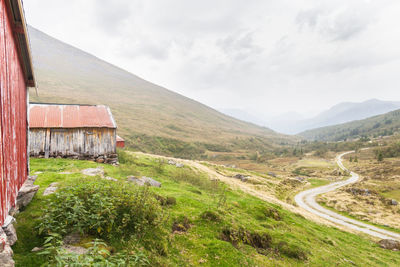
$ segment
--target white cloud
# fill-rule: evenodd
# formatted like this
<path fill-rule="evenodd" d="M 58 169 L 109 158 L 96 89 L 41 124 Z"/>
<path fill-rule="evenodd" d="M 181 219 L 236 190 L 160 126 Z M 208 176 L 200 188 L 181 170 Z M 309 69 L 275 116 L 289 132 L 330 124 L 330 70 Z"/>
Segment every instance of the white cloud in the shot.
<path fill-rule="evenodd" d="M 124 68 L 146 79 L 159 84 L 216 108 L 242 108 L 262 114 L 276 113 L 291 110 L 302 111 L 323 109 L 342 101 L 360 101 L 372 98 L 400 100 L 400 76 L 398 72 L 400 65 L 400 33 L 398 29 L 400 25 L 400 2 L 396 0 L 297 0 L 265 1 L 261 0 L 245 1 L 240 0 L 202 1 L 176 0 L 163 1 L 147 0 L 80 1 L 76 0 L 24 0 L 28 22 L 44 32 Z"/>

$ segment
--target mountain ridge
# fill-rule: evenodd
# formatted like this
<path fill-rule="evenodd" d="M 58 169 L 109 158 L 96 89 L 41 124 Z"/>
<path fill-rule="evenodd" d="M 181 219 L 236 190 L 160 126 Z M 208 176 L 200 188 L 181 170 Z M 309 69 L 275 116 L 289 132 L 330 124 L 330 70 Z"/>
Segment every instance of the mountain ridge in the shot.
<path fill-rule="evenodd" d="M 289 118 L 281 122 L 276 120 L 266 124 L 274 130 L 288 134 L 298 134 L 305 131 L 322 127 L 340 124 L 356 120 L 362 120 L 374 116 L 383 114 L 400 108 L 400 102 L 394 101 L 384 101 L 376 99 L 371 99 L 361 102 L 345 102 L 339 103 L 311 118 L 301 120 Z"/>
<path fill-rule="evenodd" d="M 35 72 L 38 83 L 38 95 L 31 94 L 31 101 L 37 102 L 103 104 L 110 106 L 119 127 L 119 133 L 130 143 L 136 146 L 141 144 L 148 148 L 153 146 L 158 146 L 157 150 L 147 149 L 142 149 L 151 152 L 162 152 L 154 137 L 166 138 L 180 141 L 180 146 L 187 147 L 194 143 L 226 144 L 231 149 L 246 148 L 248 139 L 256 138 L 266 147 L 292 140 L 294 138 L 279 134 L 270 129 L 236 119 L 221 113 L 216 110 L 194 100 L 147 81 L 139 77 L 88 53 L 58 40 L 30 26 L 29 29 Z M 144 144 L 151 141 L 153 144 Z M 242 140 L 244 144 L 239 144 Z"/>
<path fill-rule="evenodd" d="M 326 141 L 339 141 L 357 138 L 365 136 L 366 137 L 374 137 L 391 135 L 399 131 L 400 127 L 400 109 L 383 114 L 374 116 L 361 120 L 357 120 L 341 124 L 324 127 L 305 131 L 298 135 L 309 140 Z"/>

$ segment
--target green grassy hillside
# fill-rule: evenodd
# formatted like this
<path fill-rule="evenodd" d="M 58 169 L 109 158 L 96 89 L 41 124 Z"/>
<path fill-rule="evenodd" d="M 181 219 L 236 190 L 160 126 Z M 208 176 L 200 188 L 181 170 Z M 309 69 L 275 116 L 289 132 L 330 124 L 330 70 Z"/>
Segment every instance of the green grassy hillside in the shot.
<path fill-rule="evenodd" d="M 118 133 L 127 140 L 128 145 L 141 150 L 182 156 L 180 154 L 199 155 L 210 147 L 216 148 L 215 143 L 219 145 L 218 150 L 229 150 L 270 148 L 282 142 L 286 142 L 291 138 L 276 133 L 272 130 L 241 121 L 225 115 L 205 105 L 144 80 L 136 76 L 78 49 L 61 42 L 31 27 L 29 29 L 36 77 L 39 95 L 32 91 L 30 97 L 30 101 L 39 102 L 72 103 L 103 104 L 110 106 L 119 128 Z M 257 139 L 255 144 L 249 146 L 250 138 Z"/>
<path fill-rule="evenodd" d="M 384 250 L 368 238 L 312 222 L 279 206 L 261 200 L 248 194 L 211 179 L 204 173 L 186 166 L 180 168 L 147 156 L 122 153 L 120 157 L 121 165 L 117 167 L 86 161 L 59 159 L 31 159 L 31 172 L 39 174 L 35 184 L 40 185 L 40 189 L 26 209 L 17 216 L 18 241 L 13 247 L 16 267 L 43 266 L 365 266 L 400 266 L 400 252 Z M 77 257 L 60 249 L 58 239 L 74 231 L 79 231 L 83 238 L 76 246 L 83 246 L 93 251 L 93 239 L 100 238 L 104 241 L 101 252 Z M 163 183 L 161 188 L 140 187 L 126 181 L 128 175 L 152 177 Z M 116 181 L 106 180 L 99 177 L 88 177 L 81 174 L 83 168 L 104 167 L 105 176 L 113 177 Z M 54 182 L 58 182 L 58 191 L 51 195 L 43 196 L 44 189 Z M 48 245 L 44 251 L 32 252 L 33 247 L 41 247 L 46 240 Z"/>
<path fill-rule="evenodd" d="M 371 137 L 384 136 L 391 135 L 394 133 L 399 131 L 400 127 L 400 110 L 396 110 L 385 114 L 372 117 L 363 120 L 359 120 L 337 125 L 319 128 L 311 130 L 306 131 L 299 134 L 301 136 L 305 138 L 310 140 L 329 141 L 337 141 L 356 138 L 364 136 Z"/>

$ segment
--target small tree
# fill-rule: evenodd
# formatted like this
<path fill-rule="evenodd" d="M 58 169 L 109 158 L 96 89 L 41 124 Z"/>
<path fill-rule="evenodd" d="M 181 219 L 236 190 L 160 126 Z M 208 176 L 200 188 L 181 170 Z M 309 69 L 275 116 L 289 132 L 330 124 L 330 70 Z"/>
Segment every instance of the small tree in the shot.
<path fill-rule="evenodd" d="M 350 156 L 349 161 L 352 162 L 353 160 L 352 156 L 351 158 Z"/>
<path fill-rule="evenodd" d="M 379 152 L 377 158 L 377 159 L 379 162 L 383 161 L 383 156 L 382 152 Z"/>

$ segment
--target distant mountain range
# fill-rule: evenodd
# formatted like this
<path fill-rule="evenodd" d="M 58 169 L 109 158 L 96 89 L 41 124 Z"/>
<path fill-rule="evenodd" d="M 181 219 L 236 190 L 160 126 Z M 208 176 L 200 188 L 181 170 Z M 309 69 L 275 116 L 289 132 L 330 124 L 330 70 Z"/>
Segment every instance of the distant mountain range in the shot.
<path fill-rule="evenodd" d="M 305 119 L 303 116 L 295 112 L 288 112 L 272 118 L 261 118 L 261 116 L 257 116 L 235 110 L 236 112 L 222 111 L 234 117 L 268 127 L 278 132 L 289 134 L 297 134 L 304 131 L 317 128 L 344 123 L 356 120 L 360 120 L 392 111 L 400 108 L 400 102 L 390 101 L 383 101 L 376 99 L 372 99 L 360 103 L 346 102 L 338 104 L 323 112 L 314 117 Z"/>
<path fill-rule="evenodd" d="M 370 137 L 374 137 L 391 135 L 395 133 L 400 131 L 400 109 L 391 112 L 380 115 L 374 116 L 366 119 L 349 122 L 342 124 L 324 127 L 305 131 L 299 134 L 301 136 L 309 140 L 330 141 L 337 141 L 358 138 L 363 136 Z"/>
<path fill-rule="evenodd" d="M 35 73 L 38 86 L 38 96 L 32 90 L 29 100 L 37 102 L 102 104 L 110 106 L 118 126 L 118 133 L 126 139 L 128 144 L 141 150 L 159 153 L 166 151 L 173 152 L 175 156 L 195 153 L 204 148 L 219 150 L 247 148 L 252 146 L 268 147 L 293 139 L 277 133 L 267 128 L 239 120 L 223 114 L 205 105 L 142 79 L 137 76 L 104 61 L 92 55 L 49 36 L 39 30 L 29 27 Z"/>

